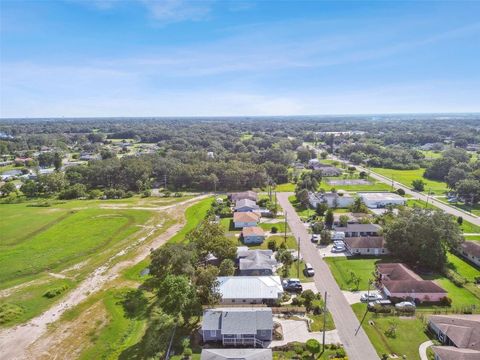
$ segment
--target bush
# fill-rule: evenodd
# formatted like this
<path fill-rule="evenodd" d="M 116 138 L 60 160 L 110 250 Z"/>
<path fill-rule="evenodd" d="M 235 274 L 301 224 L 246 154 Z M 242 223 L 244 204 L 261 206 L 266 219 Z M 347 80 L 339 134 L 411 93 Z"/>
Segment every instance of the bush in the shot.
<path fill-rule="evenodd" d="M 400 188 L 396 190 L 397 194 L 401 196 L 405 196 L 405 192 L 404 189 Z"/>
<path fill-rule="evenodd" d="M 276 251 L 277 249 L 277 245 L 275 240 L 273 239 L 269 240 L 268 239 L 267 248 L 273 251 Z"/>
<path fill-rule="evenodd" d="M 124 191 L 121 189 L 108 189 L 104 191 L 104 196 L 108 199 L 120 199 L 125 197 L 125 191 Z"/>
<path fill-rule="evenodd" d="M 446 296 L 444 297 L 440 300 L 440 304 L 443 306 L 451 306 L 452 302 L 452 299 Z"/>
<path fill-rule="evenodd" d="M 192 351 L 190 348 L 186 348 L 185 350 L 184 348 L 183 354 L 184 358 L 189 359 L 192 355 L 193 352 Z"/>
<path fill-rule="evenodd" d="M 49 298 L 53 298 L 59 295 L 68 289 L 68 285 L 65 285 L 53 288 L 52 288 L 46 291 L 43 295 L 44 297 Z"/>
<path fill-rule="evenodd" d="M 466 281 L 465 279 L 453 271 L 448 269 L 448 270 L 445 271 L 445 276 L 451 281 L 458 287 L 462 287 L 465 285 Z"/>
<path fill-rule="evenodd" d="M 272 226 L 271 228 L 271 232 L 272 234 L 276 234 L 278 232 L 278 228 L 276 226 Z"/>
<path fill-rule="evenodd" d="M 147 190 L 149 189 L 145 190 L 142 192 L 142 197 L 147 198 L 145 197 L 150 197 L 151 195 L 151 190 Z"/>
<path fill-rule="evenodd" d="M 183 194 L 179 192 L 175 192 L 174 195 L 174 197 L 179 198 L 183 196 Z"/>
<path fill-rule="evenodd" d="M 4 304 L 0 304 L 0 324 L 4 324 L 14 320 L 25 312 L 24 311 L 20 306 L 14 304 L 8 303 L 2 303 Z"/>

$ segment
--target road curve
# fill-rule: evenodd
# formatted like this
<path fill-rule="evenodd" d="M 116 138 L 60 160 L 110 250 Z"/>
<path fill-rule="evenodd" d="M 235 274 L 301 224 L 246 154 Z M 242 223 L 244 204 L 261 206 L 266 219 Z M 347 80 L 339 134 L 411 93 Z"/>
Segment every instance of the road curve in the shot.
<path fill-rule="evenodd" d="M 344 296 L 330 271 L 329 267 L 320 256 L 314 244 L 311 243 L 309 234 L 293 207 L 287 199 L 293 193 L 277 193 L 277 198 L 284 211 L 287 215 L 287 221 L 293 233 L 300 242 L 300 252 L 304 260 L 312 265 L 315 271 L 314 280 L 318 290 L 323 294 L 326 290 L 328 294 L 327 301 L 327 305 L 332 315 L 341 340 L 344 346 L 350 360 L 377 360 L 379 358 L 372 344 L 362 328 L 357 331 L 359 327 L 359 321 Z"/>

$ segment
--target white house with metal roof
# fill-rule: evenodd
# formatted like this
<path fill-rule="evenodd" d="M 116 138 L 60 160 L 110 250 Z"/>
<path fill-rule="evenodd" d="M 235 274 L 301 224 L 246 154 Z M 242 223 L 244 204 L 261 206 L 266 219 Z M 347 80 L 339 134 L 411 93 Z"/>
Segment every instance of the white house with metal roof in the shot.
<path fill-rule="evenodd" d="M 217 279 L 219 283 L 218 290 L 222 297 L 221 300 L 221 304 L 259 304 L 264 303 L 269 304 L 274 303 L 281 298 L 283 291 L 281 280 L 279 276 L 227 276 L 223 277 L 218 277 Z"/>
<path fill-rule="evenodd" d="M 369 208 L 384 208 L 389 205 L 405 205 L 406 199 L 399 195 L 394 193 L 388 192 L 366 192 L 364 193 L 358 193 L 358 195 L 362 200 L 363 203 Z"/>

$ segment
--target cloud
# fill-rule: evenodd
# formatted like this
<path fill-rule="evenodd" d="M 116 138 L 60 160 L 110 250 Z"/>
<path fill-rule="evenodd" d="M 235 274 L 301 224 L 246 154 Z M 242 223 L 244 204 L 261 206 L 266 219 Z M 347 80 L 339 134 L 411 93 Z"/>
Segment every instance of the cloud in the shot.
<path fill-rule="evenodd" d="M 162 24 L 172 23 L 186 21 L 197 21 L 206 19 L 210 15 L 213 2 L 209 0 L 198 1 L 176 0 L 140 0 L 140 3 L 144 5 L 152 18 Z"/>

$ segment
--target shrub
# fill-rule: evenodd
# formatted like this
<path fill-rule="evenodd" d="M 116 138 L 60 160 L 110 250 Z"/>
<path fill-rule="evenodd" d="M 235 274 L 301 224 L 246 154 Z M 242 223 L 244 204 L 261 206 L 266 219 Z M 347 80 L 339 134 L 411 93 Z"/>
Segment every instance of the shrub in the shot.
<path fill-rule="evenodd" d="M 43 295 L 44 297 L 49 298 L 53 298 L 59 295 L 68 289 L 68 285 L 65 285 L 53 288 L 52 288 L 46 291 Z"/>
<path fill-rule="evenodd" d="M 185 350 L 184 348 L 183 354 L 184 358 L 189 359 L 192 355 L 193 352 L 192 351 L 190 348 L 186 348 Z"/>
<path fill-rule="evenodd" d="M 14 320 L 18 317 L 24 312 L 23 308 L 22 308 L 17 305 L 9 303 L 2 303 L 4 304 L 0 304 L 0 324 L 4 324 Z"/>
<path fill-rule="evenodd" d="M 405 193 L 404 189 L 400 188 L 396 190 L 397 194 L 403 196 L 405 195 Z"/>
<path fill-rule="evenodd" d="M 276 226 L 272 226 L 271 228 L 271 232 L 272 234 L 276 234 L 278 232 L 278 228 Z"/>
<path fill-rule="evenodd" d="M 270 239 L 272 240 L 268 240 L 267 246 L 269 250 L 276 251 L 277 249 L 277 245 L 274 239 Z"/>
<path fill-rule="evenodd" d="M 466 280 L 462 277 L 453 271 L 448 269 L 448 270 L 445 271 L 445 276 L 451 281 L 458 287 L 463 287 L 463 286 L 466 282 Z"/>
<path fill-rule="evenodd" d="M 446 296 L 441 299 L 440 300 L 440 304 L 443 306 L 451 306 L 452 303 L 452 299 Z"/>

